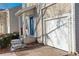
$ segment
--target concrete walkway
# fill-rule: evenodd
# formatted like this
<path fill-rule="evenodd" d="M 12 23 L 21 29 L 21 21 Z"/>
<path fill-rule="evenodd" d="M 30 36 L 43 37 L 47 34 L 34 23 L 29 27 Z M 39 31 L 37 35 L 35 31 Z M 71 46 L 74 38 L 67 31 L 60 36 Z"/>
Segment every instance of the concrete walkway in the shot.
<path fill-rule="evenodd" d="M 60 56 L 67 55 L 67 52 L 63 51 L 59 49 L 54 48 L 47 46 L 41 46 L 41 47 L 33 49 L 26 50 L 15 52 L 8 53 L 0 54 L 0 56 Z"/>

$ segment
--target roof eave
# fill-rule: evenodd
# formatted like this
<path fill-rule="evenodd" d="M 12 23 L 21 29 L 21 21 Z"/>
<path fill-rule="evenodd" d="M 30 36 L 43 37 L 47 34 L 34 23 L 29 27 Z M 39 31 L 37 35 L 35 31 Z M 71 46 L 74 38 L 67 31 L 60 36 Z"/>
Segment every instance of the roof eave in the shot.
<path fill-rule="evenodd" d="M 21 15 L 25 12 L 29 11 L 37 7 L 34 5 L 29 7 L 28 7 L 20 9 L 20 10 L 15 13 L 16 16 L 20 16 Z"/>

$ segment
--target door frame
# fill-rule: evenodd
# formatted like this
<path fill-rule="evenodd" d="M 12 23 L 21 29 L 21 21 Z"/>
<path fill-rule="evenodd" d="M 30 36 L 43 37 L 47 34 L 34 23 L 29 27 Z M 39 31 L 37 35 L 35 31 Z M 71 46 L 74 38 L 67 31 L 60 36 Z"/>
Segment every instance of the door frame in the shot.
<path fill-rule="evenodd" d="M 32 37 L 36 37 L 36 33 L 35 29 L 36 25 L 36 17 L 33 15 L 28 15 L 30 16 L 25 16 L 27 17 L 28 29 L 28 36 L 29 34 L 31 38 Z M 33 16 L 34 24 L 34 35 L 33 36 L 31 35 L 30 34 L 30 17 Z"/>

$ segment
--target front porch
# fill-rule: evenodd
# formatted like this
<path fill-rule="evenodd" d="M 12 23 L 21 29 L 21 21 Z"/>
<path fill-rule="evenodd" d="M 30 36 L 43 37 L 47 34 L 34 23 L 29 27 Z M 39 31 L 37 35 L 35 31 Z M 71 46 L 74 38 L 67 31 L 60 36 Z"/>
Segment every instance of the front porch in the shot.
<path fill-rule="evenodd" d="M 19 23 L 19 34 L 21 40 L 22 38 L 25 44 L 31 43 L 36 41 L 36 29 L 35 31 L 36 23 L 36 14 L 37 10 L 36 12 L 36 6 L 34 5 L 35 6 L 26 7 L 28 8 L 23 8 L 14 14 L 18 17 Z"/>

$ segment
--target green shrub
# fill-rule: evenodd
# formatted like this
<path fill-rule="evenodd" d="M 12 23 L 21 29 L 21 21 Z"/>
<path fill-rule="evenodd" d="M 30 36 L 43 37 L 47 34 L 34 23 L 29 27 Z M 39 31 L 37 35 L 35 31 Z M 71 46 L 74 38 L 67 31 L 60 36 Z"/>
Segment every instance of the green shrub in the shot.
<path fill-rule="evenodd" d="M 0 46 L 1 48 L 5 48 L 8 47 L 11 41 L 11 37 L 10 39 L 9 36 L 8 37 L 6 33 L 5 35 L 1 37 L 0 42 Z"/>
<path fill-rule="evenodd" d="M 0 48 L 4 48 L 9 47 L 11 40 L 15 39 L 19 39 L 19 33 L 17 32 L 13 32 L 15 33 L 4 34 L 0 36 Z"/>
<path fill-rule="evenodd" d="M 12 35 L 12 39 L 19 39 L 19 33 L 17 32 L 13 32 Z"/>
<path fill-rule="evenodd" d="M 2 37 L 0 40 L 0 48 L 4 48 L 7 47 L 7 44 L 5 44 L 5 41 Z"/>

